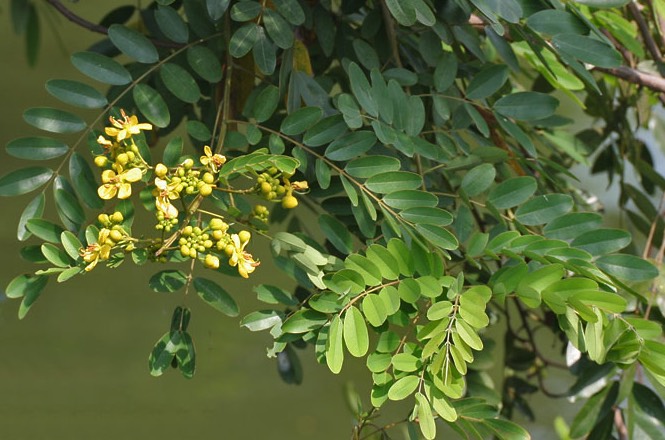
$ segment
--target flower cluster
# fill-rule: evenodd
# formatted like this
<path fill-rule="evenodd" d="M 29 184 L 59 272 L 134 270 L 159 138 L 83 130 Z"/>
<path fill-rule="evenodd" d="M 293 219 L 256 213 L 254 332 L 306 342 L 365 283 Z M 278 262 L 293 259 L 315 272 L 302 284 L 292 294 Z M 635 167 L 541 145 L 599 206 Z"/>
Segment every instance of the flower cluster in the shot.
<path fill-rule="evenodd" d="M 151 192 L 142 192 L 142 197 L 151 195 L 154 199 L 157 222 L 155 228 L 163 233 L 159 238 L 133 238 L 123 224 L 122 213 L 102 214 L 98 217 L 100 227 L 96 238 L 79 251 L 87 271 L 91 271 L 100 261 L 112 265 L 123 257 L 121 251 L 143 250 L 151 261 L 169 261 L 175 252 L 186 258 L 200 261 L 205 267 L 216 270 L 223 259 L 245 279 L 261 264 L 246 250 L 252 235 L 246 229 L 234 233 L 221 215 L 202 210 L 199 204 L 216 190 L 247 194 L 255 193 L 270 201 L 280 201 L 285 208 L 294 208 L 298 203 L 293 193 L 308 190 L 307 182 L 290 181 L 292 175 L 272 166 L 257 173 L 249 168 L 244 172 L 257 178 L 255 186 L 241 190 L 230 188 L 220 174 L 227 160 L 224 155 L 214 152 L 210 146 L 205 146 L 199 160 L 187 157 L 175 166 L 168 166 L 163 163 L 149 164 L 140 153 L 144 140 L 141 135 L 143 131 L 152 130 L 152 125 L 139 122 L 136 116 L 129 116 L 121 109 L 119 118 L 109 117 L 110 124 L 96 141 L 104 148 L 104 153 L 95 158 L 95 164 L 102 169 L 101 176 L 102 183 L 98 190 L 99 197 L 104 200 L 131 198 L 133 184 L 148 180 L 145 176 L 152 171 L 154 179 Z M 261 231 L 268 221 L 270 213 L 266 206 L 256 204 L 247 218 L 256 229 Z M 214 217 L 208 221 L 200 217 L 202 213 Z M 163 236 L 175 228 L 179 228 L 169 237 Z"/>
<path fill-rule="evenodd" d="M 205 150 L 206 155 L 201 157 L 200 162 L 207 167 L 203 169 L 195 169 L 193 159 L 189 158 L 185 160 L 177 167 L 170 169 L 160 162 L 155 167 L 155 187 L 153 191 L 158 220 L 157 229 L 169 232 L 172 226 L 177 224 L 179 211 L 171 202 L 180 198 L 184 195 L 194 195 L 199 194 L 204 197 L 209 196 L 215 187 L 216 175 L 219 171 L 219 167 L 226 161 L 225 157 L 219 154 L 212 155 L 210 148 L 206 145 Z"/>
<path fill-rule="evenodd" d="M 213 218 L 204 229 L 198 227 L 186 226 L 183 230 L 179 241 L 180 251 L 182 257 L 199 258 L 207 268 L 216 269 L 220 266 L 219 256 L 215 252 L 225 254 L 228 258 L 228 264 L 233 267 L 237 267 L 240 275 L 246 278 L 260 265 L 245 248 L 251 238 L 250 232 L 243 230 L 236 234 L 228 234 L 229 225 L 219 218 Z"/>
<path fill-rule="evenodd" d="M 136 115 L 129 116 L 121 109 L 121 119 L 116 119 L 112 115 L 109 119 L 112 126 L 105 128 L 106 135 L 111 137 L 111 141 L 100 134 L 97 142 L 104 148 L 105 154 L 95 157 L 95 164 L 99 167 L 105 169 L 102 173 L 102 184 L 98 189 L 98 196 L 105 200 L 110 200 L 117 196 L 120 199 L 128 199 L 132 193 L 132 188 L 131 184 L 139 181 L 147 171 L 148 165 L 143 158 L 132 136 L 140 134 L 142 130 L 151 130 L 152 126 L 147 123 L 139 123 Z"/>
<path fill-rule="evenodd" d="M 121 224 L 124 219 L 121 213 L 117 211 L 110 215 L 106 214 L 100 214 L 97 219 L 101 225 L 96 242 L 89 243 L 87 247 L 79 249 L 79 253 L 86 264 L 85 271 L 91 271 L 96 266 L 98 262 L 108 260 L 113 249 L 117 247 L 123 248 L 128 251 L 133 249 L 133 239 Z"/>
<path fill-rule="evenodd" d="M 298 201 L 293 194 L 295 190 L 297 192 L 302 192 L 309 189 L 307 181 L 300 181 L 290 182 L 291 175 L 280 171 L 275 167 L 271 167 L 258 174 L 254 191 L 256 193 L 265 199 L 271 201 L 281 201 L 282 206 L 287 209 L 295 208 L 298 204 Z"/>

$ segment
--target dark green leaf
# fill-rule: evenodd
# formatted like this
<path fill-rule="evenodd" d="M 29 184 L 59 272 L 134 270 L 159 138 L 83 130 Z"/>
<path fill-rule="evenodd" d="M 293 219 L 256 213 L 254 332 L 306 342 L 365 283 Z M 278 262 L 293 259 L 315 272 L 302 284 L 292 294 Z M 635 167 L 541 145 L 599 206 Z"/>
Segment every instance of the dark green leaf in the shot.
<path fill-rule="evenodd" d="M 273 0 L 273 2 L 277 8 L 278 12 L 283 16 L 292 24 L 297 26 L 302 25 L 305 21 L 305 16 L 304 12 L 302 8 L 297 0 Z"/>
<path fill-rule="evenodd" d="M 239 312 L 237 304 L 231 296 L 220 286 L 215 282 L 206 278 L 196 277 L 193 281 L 193 285 L 197 293 L 201 299 L 219 311 L 228 316 L 233 317 L 237 316 Z"/>
<path fill-rule="evenodd" d="M 294 32 L 284 18 L 278 13 L 268 8 L 264 9 L 263 21 L 266 31 L 274 43 L 281 49 L 287 49 L 293 46 L 294 38 Z"/>
<path fill-rule="evenodd" d="M 352 62 L 348 67 L 348 73 L 352 92 L 358 101 L 361 107 L 369 114 L 374 117 L 378 116 L 378 107 L 371 95 L 371 88 L 368 80 L 362 70 L 357 64 Z"/>
<path fill-rule="evenodd" d="M 340 136 L 348 129 L 341 115 L 336 114 L 331 116 L 326 117 L 315 124 L 304 133 L 303 140 L 303 144 L 313 147 L 317 147 L 328 143 Z"/>
<path fill-rule="evenodd" d="M 26 315 L 34 303 L 41 294 L 48 281 L 48 276 L 39 276 L 30 277 L 23 290 L 22 301 L 18 311 L 18 315 L 19 319 L 23 319 Z"/>
<path fill-rule="evenodd" d="M 442 209 L 433 207 L 414 207 L 402 211 L 399 215 L 406 220 L 414 224 L 426 224 L 442 226 L 446 226 L 451 224 L 453 220 L 452 214 Z"/>
<path fill-rule="evenodd" d="M 158 127 L 165 127 L 169 125 L 170 121 L 170 114 L 169 109 L 165 101 L 157 91 L 151 87 L 145 84 L 137 84 L 133 90 L 133 98 L 138 108 L 145 117 L 152 123 Z"/>
<path fill-rule="evenodd" d="M 112 24 L 108 30 L 108 35 L 111 41 L 120 51 L 141 63 L 156 63 L 159 59 L 159 55 L 155 47 L 150 40 L 141 33 L 120 24 Z"/>
<path fill-rule="evenodd" d="M 581 35 L 586 34 L 590 31 L 587 26 L 573 14 L 562 10 L 550 9 L 544 9 L 528 17 L 526 22 L 529 27 L 536 31 L 553 36 L 559 34 L 577 34 Z"/>
<path fill-rule="evenodd" d="M 216 83 L 220 81 L 222 77 L 222 68 L 218 59 L 210 49 L 204 46 L 199 45 L 190 47 L 187 51 L 187 59 L 189 64 L 198 75 L 205 80 L 211 83 Z"/>
<path fill-rule="evenodd" d="M 598 267 L 610 275 L 628 281 L 644 281 L 655 278 L 658 274 L 658 269 L 651 263 L 636 256 L 627 254 L 616 254 L 612 255 L 606 255 L 599 258 L 595 261 Z"/>
<path fill-rule="evenodd" d="M 411 172 L 399 171 L 392 171 L 390 172 L 386 172 L 372 176 L 365 182 L 365 186 L 370 190 L 374 192 L 385 194 L 403 190 L 414 190 L 422 185 L 422 179 L 420 175 Z"/>
<path fill-rule="evenodd" d="M 390 171 L 398 171 L 400 168 L 400 163 L 397 158 L 386 156 L 367 156 L 365 157 L 361 157 L 351 160 L 345 167 L 345 171 L 351 176 L 359 178 L 369 178 L 380 173 Z"/>
<path fill-rule="evenodd" d="M 62 156 L 69 150 L 68 145 L 56 139 L 45 137 L 25 137 L 12 140 L 6 146 L 6 150 L 9 155 L 22 159 L 31 160 L 47 160 Z"/>
<path fill-rule="evenodd" d="M 230 0 L 206 0 L 206 6 L 209 16 L 215 21 L 220 20 L 228 8 L 229 4 L 230 4 Z"/>
<path fill-rule="evenodd" d="M 47 91 L 53 96 L 65 103 L 78 107 L 92 109 L 103 108 L 107 103 L 106 97 L 89 85 L 77 81 L 65 80 L 49 80 L 46 84 Z"/>
<path fill-rule="evenodd" d="M 405 209 L 421 207 L 433 207 L 437 206 L 439 201 L 437 196 L 428 192 L 416 190 L 400 190 L 388 194 L 383 197 L 383 201 L 390 207 L 398 209 Z"/>
<path fill-rule="evenodd" d="M 410 26 L 416 23 L 417 18 L 414 4 L 415 0 L 386 0 L 385 4 L 388 8 L 392 16 L 396 19 L 398 23 L 404 26 Z"/>
<path fill-rule="evenodd" d="M 53 175 L 53 170 L 45 167 L 29 167 L 13 171 L 1 177 L 0 178 L 0 196 L 14 196 L 28 193 L 40 187 L 50 180 Z"/>
<path fill-rule="evenodd" d="M 89 77 L 105 84 L 114 85 L 124 85 L 130 83 L 132 79 L 131 75 L 127 69 L 114 60 L 103 55 L 93 52 L 76 52 L 71 57 L 72 64 L 80 71 Z"/>
<path fill-rule="evenodd" d="M 301 134 L 321 119 L 323 112 L 321 108 L 317 107 L 305 107 L 295 111 L 286 117 L 281 124 L 280 131 L 286 135 L 291 136 Z"/>
<path fill-rule="evenodd" d="M 72 222 L 77 225 L 82 225 L 85 221 L 85 214 L 82 207 L 74 194 L 61 188 L 54 191 L 54 198 L 56 203 L 56 207 Z"/>
<path fill-rule="evenodd" d="M 630 243 L 631 239 L 630 233 L 624 230 L 618 229 L 597 229 L 585 232 L 577 236 L 571 243 L 571 247 L 575 247 L 586 251 L 595 256 L 612 253 L 622 249 Z"/>
<path fill-rule="evenodd" d="M 582 212 L 583 213 L 569 213 L 553 220 L 544 227 L 543 231 L 545 236 L 549 238 L 565 240 L 573 239 L 583 233 L 589 231 L 596 229 L 602 224 L 602 218 L 599 214 Z"/>
<path fill-rule="evenodd" d="M 163 163 L 168 167 L 173 167 L 179 164 L 179 160 L 182 154 L 183 146 L 183 141 L 181 137 L 172 137 L 169 141 L 165 148 L 163 156 Z"/>
<path fill-rule="evenodd" d="M 521 426 L 511 421 L 499 419 L 488 418 L 483 420 L 483 424 L 487 426 L 499 439 L 510 440 L 530 440 L 531 438 L 530 434 Z"/>
<path fill-rule="evenodd" d="M 347 226 L 338 221 L 337 219 L 327 214 L 319 216 L 318 222 L 321 229 L 324 233 L 326 237 L 336 249 L 345 254 L 351 253 L 353 249 L 353 240 Z"/>
<path fill-rule="evenodd" d="M 53 108 L 40 107 L 42 108 L 32 108 L 25 111 L 23 117 L 26 122 L 31 125 L 42 130 L 55 133 L 76 133 L 85 129 L 87 125 L 83 119 L 72 113 Z"/>
<path fill-rule="evenodd" d="M 83 157 L 83 156 L 76 152 L 74 152 L 71 157 L 69 163 L 69 173 L 75 190 L 87 207 L 94 209 L 100 209 L 103 205 L 102 200 L 98 197 L 97 190 L 97 186 L 94 176 L 90 167 Z"/>
<path fill-rule="evenodd" d="M 496 209 L 508 209 L 521 204 L 528 200 L 535 192 L 537 188 L 537 182 L 533 177 L 527 176 L 522 176 L 509 179 L 501 183 L 490 192 L 488 200 Z"/>
<path fill-rule="evenodd" d="M 364 153 L 368 151 L 375 145 L 377 141 L 376 137 L 372 131 L 356 131 L 347 134 L 333 141 L 328 147 L 325 152 L 325 156 L 329 159 L 337 161 L 346 161 L 360 156 Z M 368 158 L 374 159 L 373 156 Z"/>
<path fill-rule="evenodd" d="M 247 54 L 251 51 L 259 37 L 259 32 L 260 28 L 254 23 L 249 23 L 244 25 L 235 31 L 229 43 L 229 51 L 232 56 L 236 58 L 240 58 Z"/>
<path fill-rule="evenodd" d="M 160 30 L 164 35 L 172 41 L 183 44 L 188 42 L 189 36 L 189 29 L 183 19 L 177 11 L 170 7 L 159 6 L 155 11 L 155 19 Z"/>
<path fill-rule="evenodd" d="M 269 119 L 273 115 L 279 104 L 280 93 L 278 88 L 272 85 L 268 85 L 258 95 L 252 110 L 253 115 L 257 122 L 261 123 Z"/>
<path fill-rule="evenodd" d="M 440 248 L 448 250 L 458 249 L 459 243 L 455 236 L 447 230 L 436 225 L 422 224 L 416 224 L 415 228 L 424 238 Z"/>
<path fill-rule="evenodd" d="M 17 237 L 20 241 L 24 241 L 29 238 L 32 234 L 26 227 L 27 221 L 34 218 L 40 218 L 43 214 L 45 203 L 45 194 L 42 192 L 27 205 L 23 211 L 19 220 L 18 227 Z"/>
<path fill-rule="evenodd" d="M 183 287 L 187 281 L 187 277 L 182 271 L 176 270 L 163 270 L 153 275 L 149 281 L 149 285 L 152 290 L 156 292 L 165 293 L 173 292 Z"/>
<path fill-rule="evenodd" d="M 573 200 L 569 195 L 561 194 L 548 194 L 536 197 L 528 201 L 518 208 L 515 214 L 518 221 L 529 226 L 545 224 L 558 217 L 565 214 L 573 208 Z"/>
<path fill-rule="evenodd" d="M 527 121 L 543 119 L 553 115 L 559 104 L 557 99 L 549 95 L 538 92 L 517 92 L 503 97 L 496 101 L 493 107 L 495 111 L 507 117 Z"/>
<path fill-rule="evenodd" d="M 234 4 L 231 9 L 231 19 L 235 21 L 242 22 L 252 20 L 257 17 L 262 10 L 262 7 L 260 3 L 255 1 L 243 1 Z"/>
<path fill-rule="evenodd" d="M 496 175 L 496 170 L 492 164 L 488 163 L 484 163 L 468 171 L 462 180 L 461 189 L 470 197 L 474 197 L 488 189 L 493 182 Z"/>
<path fill-rule="evenodd" d="M 255 64 L 263 74 L 270 75 L 274 72 L 276 65 L 276 47 L 270 40 L 266 34 L 264 28 L 259 27 L 256 39 L 254 43 L 252 52 Z"/>
<path fill-rule="evenodd" d="M 201 92 L 196 82 L 189 72 L 179 65 L 172 63 L 164 63 L 160 69 L 160 76 L 168 90 L 179 99 L 188 103 L 194 103 L 199 100 Z"/>
<path fill-rule="evenodd" d="M 491 65 L 484 68 L 473 77 L 468 86 L 466 92 L 467 99 L 483 99 L 489 97 L 501 88 L 508 78 L 509 70 L 505 65 Z"/>
<path fill-rule="evenodd" d="M 620 53 L 612 47 L 594 38 L 589 37 L 576 34 L 558 34 L 553 37 L 551 42 L 554 47 L 560 51 L 569 55 L 585 63 L 591 64 L 598 67 L 611 68 L 620 66 L 622 62 L 622 58 Z"/>

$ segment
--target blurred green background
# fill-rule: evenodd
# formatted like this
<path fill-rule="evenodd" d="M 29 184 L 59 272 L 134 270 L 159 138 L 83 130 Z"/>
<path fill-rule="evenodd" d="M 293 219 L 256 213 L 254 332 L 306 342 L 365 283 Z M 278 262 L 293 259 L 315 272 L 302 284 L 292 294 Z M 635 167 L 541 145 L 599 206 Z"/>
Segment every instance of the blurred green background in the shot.
<path fill-rule="evenodd" d="M 334 376 L 315 361 L 311 350 L 299 351 L 305 378 L 302 386 L 286 385 L 279 379 L 275 359 L 267 359 L 265 352 L 272 340 L 268 334 L 253 334 L 239 327 L 239 318 L 228 318 L 201 302 L 195 295 L 186 302 L 192 310 L 191 332 L 197 348 L 198 366 L 194 379 L 187 380 L 174 370 L 159 378 L 150 377 L 146 359 L 155 342 L 168 328 L 173 308 L 182 302 L 182 294 L 157 294 L 148 289 L 147 280 L 160 266 L 142 270 L 128 264 L 114 271 L 99 266 L 91 276 L 78 277 L 59 286 L 53 280 L 24 321 L 17 320 L 18 301 L 3 299 L 0 303 L 0 437 L 18 439 L 80 439 L 157 438 L 166 439 L 219 438 L 332 439 L 349 438 L 352 421 L 343 399 L 343 385 L 349 376 Z M 84 79 L 69 62 L 69 53 L 85 49 L 101 38 L 54 15 L 56 27 L 42 20 L 41 47 L 37 64 L 33 69 L 27 65 L 24 40 L 13 33 L 8 0 L 0 2 L 0 86 L 0 176 L 22 164 L 8 156 L 3 147 L 12 138 L 43 134 L 22 121 L 22 111 L 33 106 L 54 106 L 67 109 L 45 92 L 44 81 L 53 78 Z M 21 244 L 16 239 L 16 224 L 24 206 L 35 196 L 34 192 L 20 198 L 1 198 L 0 235 L 0 290 L 17 274 L 35 269 L 18 258 Z M 237 299 L 243 314 L 256 307 L 252 285 L 264 282 L 292 287 L 288 279 L 264 264 L 250 280 L 217 280 Z M 118 1 L 65 3 L 78 14 L 96 23 Z M 254 253 L 267 263 L 270 258 L 265 240 Z M 46 2 L 37 2 L 43 18 L 48 11 Z"/>

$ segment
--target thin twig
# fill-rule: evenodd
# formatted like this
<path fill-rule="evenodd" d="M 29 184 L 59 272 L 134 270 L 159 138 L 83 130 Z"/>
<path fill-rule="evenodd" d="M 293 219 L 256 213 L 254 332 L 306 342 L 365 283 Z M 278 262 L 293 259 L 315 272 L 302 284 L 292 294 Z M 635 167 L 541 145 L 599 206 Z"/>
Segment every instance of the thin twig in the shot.
<path fill-rule="evenodd" d="M 391 47 L 392 55 L 397 66 L 401 68 L 403 67 L 400 56 L 399 51 L 394 23 L 392 16 L 386 4 L 385 0 L 381 0 L 381 6 L 384 19 L 384 24 L 386 29 L 386 33 Z"/>
<path fill-rule="evenodd" d="M 635 20 L 649 52 L 655 61 L 660 62 L 662 61 L 662 56 L 658 47 L 650 32 L 649 27 L 641 13 L 636 2 L 631 1 L 628 5 L 628 8 Z"/>
<path fill-rule="evenodd" d="M 49 4 L 68 20 L 90 31 L 102 34 L 107 35 L 109 30 L 107 27 L 93 23 L 77 15 L 58 0 L 45 0 Z M 182 44 L 155 39 L 150 39 L 151 42 L 157 46 L 168 48 L 179 48 L 183 46 Z"/>

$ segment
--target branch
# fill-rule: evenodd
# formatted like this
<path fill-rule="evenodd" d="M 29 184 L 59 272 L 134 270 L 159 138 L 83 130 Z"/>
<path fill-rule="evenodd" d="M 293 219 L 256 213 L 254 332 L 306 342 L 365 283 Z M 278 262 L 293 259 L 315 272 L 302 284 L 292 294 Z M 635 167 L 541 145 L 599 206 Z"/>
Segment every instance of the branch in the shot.
<path fill-rule="evenodd" d="M 641 13 L 637 4 L 631 1 L 628 5 L 628 9 L 629 9 L 636 22 L 646 45 L 654 60 L 654 61 L 661 62 L 662 60 L 662 56 L 655 41 L 652 36 L 650 32 L 649 27 Z"/>
<path fill-rule="evenodd" d="M 108 28 L 91 22 L 77 15 L 69 9 L 58 0 L 45 0 L 49 4 L 62 15 L 70 21 L 80 26 L 93 32 L 108 35 Z M 161 40 L 151 39 L 149 40 L 157 46 L 168 48 L 179 48 L 184 45 L 176 43 Z"/>
<path fill-rule="evenodd" d="M 393 19 L 391 14 L 384 0 L 382 0 L 381 5 L 387 37 L 388 37 L 390 43 L 392 55 L 397 66 L 398 67 L 403 67 L 401 60 Z"/>
<path fill-rule="evenodd" d="M 605 73 L 638 85 L 644 86 L 654 91 L 661 93 L 665 93 L 665 78 L 660 77 L 624 66 L 621 66 L 616 68 L 602 68 L 596 67 L 595 70 Z"/>

